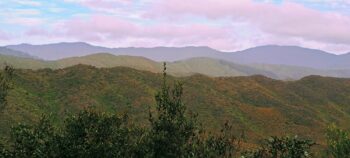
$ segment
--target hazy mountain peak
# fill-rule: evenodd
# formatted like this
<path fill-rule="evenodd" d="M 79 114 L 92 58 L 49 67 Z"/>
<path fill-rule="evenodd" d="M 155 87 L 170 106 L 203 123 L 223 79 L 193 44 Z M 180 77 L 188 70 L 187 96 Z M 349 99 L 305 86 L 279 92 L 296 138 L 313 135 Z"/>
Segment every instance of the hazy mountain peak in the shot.
<path fill-rule="evenodd" d="M 248 64 L 256 63 L 263 64 L 279 64 L 295 66 L 309 67 L 321 69 L 327 69 L 338 68 L 340 60 L 339 56 L 321 50 L 305 48 L 297 46 L 289 46 L 269 45 L 264 46 L 260 46 L 248 49 L 234 53 L 232 53 L 231 59 L 236 62 Z"/>

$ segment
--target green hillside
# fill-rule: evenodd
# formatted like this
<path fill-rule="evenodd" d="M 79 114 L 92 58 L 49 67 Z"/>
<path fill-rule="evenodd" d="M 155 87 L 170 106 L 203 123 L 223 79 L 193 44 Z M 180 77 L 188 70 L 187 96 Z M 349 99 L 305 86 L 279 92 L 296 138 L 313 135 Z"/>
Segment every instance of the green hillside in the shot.
<path fill-rule="evenodd" d="M 56 61 L 54 61 L 58 67 L 59 68 L 63 68 L 73 66 L 79 64 L 89 65 L 97 67 L 102 67 L 100 68 L 107 67 L 105 68 L 112 67 L 121 66 L 128 67 L 140 70 L 145 70 L 153 72 L 160 72 L 161 68 L 161 64 L 143 57 L 127 56 L 116 56 L 111 54 L 105 53 L 98 53 L 100 54 L 95 54 L 82 57 L 76 57 L 68 58 Z"/>
<path fill-rule="evenodd" d="M 29 58 L 25 58 L 12 56 L 4 55 L 0 55 L 0 62 L 1 66 L 4 66 L 6 64 L 13 66 L 14 68 L 31 69 L 52 68 L 56 68 L 57 67 L 55 64 L 55 63 Z"/>
<path fill-rule="evenodd" d="M 350 114 L 350 79 L 344 79 L 313 76 L 307 77 L 297 81 L 282 81 L 270 79 L 262 76 L 240 77 L 225 77 L 213 78 L 200 75 L 195 75 L 189 77 L 169 78 L 170 83 L 175 80 L 180 80 L 184 82 L 184 100 L 189 110 L 198 113 L 200 120 L 205 128 L 214 131 L 220 127 L 227 120 L 232 123 L 237 135 L 243 132 L 249 141 L 254 141 L 272 135 L 296 134 L 316 140 L 324 144 L 324 131 L 327 125 L 333 122 L 344 128 L 349 128 Z M 76 112 L 88 106 L 94 106 L 101 110 L 121 113 L 127 111 L 135 122 L 142 124 L 147 122 L 149 106 L 154 104 L 154 95 L 161 82 L 161 74 L 157 74 L 123 67 L 107 68 L 97 68 L 90 66 L 79 65 L 63 69 L 53 70 L 48 69 L 36 70 L 16 70 L 14 78 L 14 89 L 10 92 L 9 103 L 0 116 L 1 136 L 7 135 L 11 126 L 18 122 L 28 122 L 37 121 L 42 113 L 50 114 L 54 117 L 57 124 L 62 123 L 62 118 L 67 114 Z"/>
<path fill-rule="evenodd" d="M 202 57 L 203 58 L 194 58 L 186 60 L 173 62 L 168 64 L 170 74 L 174 74 L 180 76 L 197 74 L 201 74 L 214 77 L 243 76 L 247 76 L 259 74 L 271 77 L 273 78 L 276 77 L 273 73 L 266 70 L 261 70 L 257 68 L 254 68 L 249 66 L 237 64 L 221 60 L 214 59 L 210 58 L 206 58 Z"/>

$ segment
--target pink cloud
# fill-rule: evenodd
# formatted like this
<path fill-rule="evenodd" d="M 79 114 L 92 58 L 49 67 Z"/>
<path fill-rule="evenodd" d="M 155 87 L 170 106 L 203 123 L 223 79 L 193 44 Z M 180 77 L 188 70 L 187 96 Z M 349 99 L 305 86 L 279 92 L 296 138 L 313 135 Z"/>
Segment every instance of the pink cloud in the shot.
<path fill-rule="evenodd" d="M 84 5 L 94 8 L 104 8 L 109 9 L 114 8 L 121 4 L 126 4 L 132 2 L 129 0 L 85 0 L 87 1 L 83 2 Z"/>
<path fill-rule="evenodd" d="M 5 19 L 5 22 L 9 24 L 13 24 L 25 26 L 36 26 L 40 25 L 44 23 L 44 19 L 37 18 L 25 17 L 12 17 Z"/>
<path fill-rule="evenodd" d="M 336 13 L 318 11 L 307 8 L 300 4 L 287 2 L 279 5 L 270 3 L 265 3 L 242 0 L 229 1 L 221 0 L 192 0 L 191 3 L 183 3 L 183 1 L 177 0 L 169 0 L 165 1 L 157 1 L 145 16 L 151 18 L 175 18 L 180 19 L 187 16 L 194 16 L 205 17 L 212 20 L 230 18 L 232 22 L 247 22 L 257 27 L 266 33 L 278 35 L 283 35 L 289 37 L 299 37 L 308 40 L 336 43 L 350 44 L 350 33 L 349 29 L 350 25 L 350 17 Z"/>
<path fill-rule="evenodd" d="M 188 45 L 204 45 L 211 46 L 215 48 L 219 48 L 224 45 L 228 47 L 231 37 L 229 28 L 214 26 L 203 24 L 189 24 L 183 25 L 167 23 L 160 23 L 149 25 L 122 19 L 114 16 L 104 15 L 92 15 L 87 17 L 74 18 L 63 22 L 59 24 L 49 33 L 42 29 L 34 29 L 30 30 L 25 34 L 35 36 L 62 37 L 91 42 L 102 42 L 117 41 L 124 44 L 123 46 L 130 46 L 139 45 L 143 42 L 147 48 L 147 46 L 165 46 Z M 218 41 L 224 42 L 224 43 L 216 42 Z M 224 40 L 228 44 L 225 44 Z"/>
<path fill-rule="evenodd" d="M 131 0 L 64 0 L 67 2 L 79 3 L 80 4 L 87 7 L 94 9 L 115 9 L 119 7 L 120 5 L 124 5 L 129 4 L 133 1 Z"/>
<path fill-rule="evenodd" d="M 166 46 L 186 46 L 190 45 L 197 46 L 203 45 L 222 50 L 235 51 L 259 45 L 272 44 L 295 45 L 340 52 L 348 51 L 350 47 L 350 32 L 348 28 L 350 25 L 350 17 L 337 13 L 316 11 L 295 3 L 284 3 L 280 4 L 264 3 L 246 0 L 191 0 L 191 3 L 185 3 L 179 0 L 155 0 L 140 8 L 133 6 L 134 1 L 128 0 L 64 0 L 77 3 L 93 9 L 92 13 L 88 15 L 77 15 L 73 18 L 57 21 L 46 28 L 35 28 L 39 26 L 31 26 L 29 30 L 24 34 L 28 37 L 36 37 L 42 41 L 42 39 L 57 39 L 65 41 L 83 41 L 106 46 L 120 47 L 137 46 L 143 47 Z M 139 17 L 147 17 L 142 19 Z M 132 14 L 136 16 L 130 16 Z"/>
<path fill-rule="evenodd" d="M 63 26 L 58 26 L 61 28 L 65 28 L 65 34 L 68 36 L 73 36 L 84 39 L 100 41 L 104 38 L 122 38 L 126 36 L 132 36 L 133 31 L 131 31 L 136 29 L 134 24 L 128 21 L 113 17 L 114 16 L 97 15 L 93 15 L 86 18 L 77 18 L 66 21 L 63 24 Z"/>
<path fill-rule="evenodd" d="M 10 37 L 7 33 L 0 30 L 0 40 L 9 40 L 10 38 Z"/>

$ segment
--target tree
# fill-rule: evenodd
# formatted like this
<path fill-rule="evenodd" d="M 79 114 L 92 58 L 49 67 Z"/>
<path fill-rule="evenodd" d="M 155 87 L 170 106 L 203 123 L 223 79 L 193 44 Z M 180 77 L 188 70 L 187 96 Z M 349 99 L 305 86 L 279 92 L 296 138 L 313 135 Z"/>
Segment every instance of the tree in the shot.
<path fill-rule="evenodd" d="M 328 152 L 332 157 L 337 158 L 350 158 L 350 133 L 341 129 L 339 129 L 336 125 L 332 124 L 332 125 L 328 127 L 326 134 L 327 141 L 328 147 Z"/>
<path fill-rule="evenodd" d="M 37 124 L 31 125 L 20 124 L 12 129 L 12 136 L 13 142 L 9 151 L 6 153 L 11 156 L 8 157 L 55 157 L 56 154 L 55 151 L 56 144 L 55 140 L 56 136 L 55 130 L 51 124 L 48 117 L 43 116 Z"/>
<path fill-rule="evenodd" d="M 183 92 L 182 83 L 178 82 L 174 84 L 174 89 L 170 90 L 169 86 L 167 85 L 166 70 L 166 64 L 164 63 L 163 77 L 163 81 L 161 91 L 157 93 L 155 97 L 156 103 L 156 118 L 150 111 L 150 115 L 149 119 L 151 124 L 150 139 L 151 157 L 181 157 L 184 153 L 186 145 L 189 141 L 192 136 L 196 134 L 196 121 L 194 117 L 187 118 L 185 115 L 186 108 L 182 101 L 182 96 Z"/>
<path fill-rule="evenodd" d="M 221 157 L 232 156 L 234 149 L 232 137 L 227 137 L 229 130 L 222 130 L 221 135 L 215 136 L 212 135 L 205 138 L 200 135 L 203 131 L 199 126 L 196 119 L 196 115 L 192 115 L 186 116 L 186 107 L 182 101 L 183 89 L 183 84 L 179 82 L 175 83 L 172 90 L 167 84 L 166 64 L 164 63 L 162 90 L 155 95 L 156 105 L 156 113 L 155 118 L 151 111 L 149 119 L 151 124 L 150 137 L 149 142 L 151 157 Z"/>
<path fill-rule="evenodd" d="M 0 110 L 4 108 L 7 104 L 7 96 L 9 92 L 9 91 L 12 87 L 11 86 L 11 82 L 14 70 L 11 66 L 6 65 L 4 69 L 0 74 Z"/>
<path fill-rule="evenodd" d="M 218 134 L 207 134 L 207 136 L 202 136 L 205 135 L 205 131 L 198 133 L 203 135 L 197 135 L 193 137 L 191 141 L 188 145 L 190 146 L 189 150 L 187 152 L 187 157 L 191 157 L 198 158 L 196 157 L 205 158 L 215 158 L 219 157 L 228 158 L 237 156 L 238 152 L 240 149 L 240 145 L 241 141 L 234 136 L 233 137 L 232 129 L 232 125 L 231 127 L 227 121 L 224 126 L 220 131 Z"/>
<path fill-rule="evenodd" d="M 128 121 L 127 115 L 120 117 L 116 115 L 111 115 L 109 114 L 96 112 L 96 110 L 88 109 L 81 112 L 76 116 L 69 117 L 66 121 L 62 133 L 60 141 L 61 146 L 60 149 L 63 155 L 70 157 L 130 157 L 133 146 L 132 135 L 130 134 L 132 129 L 128 127 L 127 119 Z"/>
<path fill-rule="evenodd" d="M 311 157 L 310 151 L 311 147 L 316 144 L 313 141 L 305 139 L 301 139 L 296 136 L 294 137 L 290 137 L 286 136 L 288 137 L 272 137 L 266 140 L 264 144 L 258 150 L 245 152 L 242 157 L 243 158 L 306 158 Z"/>

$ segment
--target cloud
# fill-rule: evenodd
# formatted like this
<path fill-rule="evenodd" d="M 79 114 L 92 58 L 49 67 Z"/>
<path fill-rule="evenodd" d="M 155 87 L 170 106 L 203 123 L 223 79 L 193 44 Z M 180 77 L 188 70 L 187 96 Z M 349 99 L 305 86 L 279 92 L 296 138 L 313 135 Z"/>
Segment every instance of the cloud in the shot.
<path fill-rule="evenodd" d="M 219 50 L 234 51 L 256 46 L 269 44 L 294 45 L 339 52 L 348 52 L 350 48 L 350 32 L 348 28 L 350 24 L 350 17 L 343 12 L 332 9 L 328 10 L 322 9 L 316 10 L 318 5 L 309 5 L 316 3 L 323 6 L 329 3 L 332 8 L 344 8 L 345 4 L 340 0 L 331 1 L 323 0 L 307 0 L 302 2 L 298 0 L 293 1 L 289 0 L 279 3 L 269 0 L 260 1 L 252 0 L 193 0 L 189 3 L 178 0 L 62 0 L 66 3 L 41 4 L 46 9 L 17 7 L 4 10 L 0 15 L 4 27 L 21 25 L 14 34 L 19 35 L 24 32 L 20 40 L 28 40 L 19 42 L 44 43 L 50 41 L 82 41 L 105 46 L 121 47 L 134 46 L 146 47 L 161 46 L 186 46 L 191 45 L 198 46 L 203 45 L 212 47 Z M 20 3 L 27 2 L 23 0 L 14 0 Z M 6 32 L 12 28 L 5 28 Z"/>
<path fill-rule="evenodd" d="M 115 9 L 119 7 L 120 5 L 124 5 L 129 4 L 133 1 L 129 0 L 63 0 L 66 2 L 77 3 L 90 8 L 93 9 Z"/>
<path fill-rule="evenodd" d="M 37 28 L 27 31 L 25 35 L 32 36 L 61 37 L 83 41 L 94 42 L 108 42 L 112 41 L 118 44 L 122 43 L 125 45 L 118 45 L 121 46 L 134 46 L 136 45 L 141 46 L 142 43 L 148 45 L 142 45 L 147 47 L 154 46 L 173 46 L 204 45 L 211 46 L 215 48 L 231 48 L 232 44 L 229 28 L 218 26 L 213 26 L 197 23 L 199 24 L 188 24 L 184 25 L 176 24 L 163 23 L 149 24 L 147 25 L 119 18 L 115 16 L 97 14 L 85 17 L 78 17 L 63 21 L 52 26 L 53 27 L 52 31 L 48 32 L 44 29 Z"/>
<path fill-rule="evenodd" d="M 12 2 L 22 5 L 31 6 L 36 6 L 37 7 L 42 5 L 42 3 L 37 1 L 31 0 L 12 0 Z"/>
<path fill-rule="evenodd" d="M 43 24 L 45 20 L 43 19 L 45 18 L 41 17 L 41 11 L 37 9 L 27 9 L 19 8 L 21 9 L 16 8 L 12 8 L 8 7 L 9 8 L 0 8 L 1 12 L 0 13 L 1 24 L 2 23 L 13 25 L 17 27 L 18 25 L 25 26 L 34 26 Z"/>
<path fill-rule="evenodd" d="M 8 10 L 12 13 L 10 14 L 14 14 L 18 16 L 34 16 L 39 15 L 42 13 L 38 10 L 34 9 L 10 9 Z"/>
<path fill-rule="evenodd" d="M 7 33 L 0 30 L 0 40 L 9 40 L 10 38 L 10 37 Z"/>
<path fill-rule="evenodd" d="M 233 22 L 246 22 L 251 24 L 258 28 L 263 32 L 275 35 L 282 35 L 288 37 L 295 37 L 302 38 L 306 40 L 311 40 L 323 42 L 328 42 L 336 44 L 350 44 L 350 33 L 349 29 L 350 23 L 350 17 L 348 16 L 333 12 L 323 12 L 311 9 L 297 3 L 287 2 L 280 4 L 265 3 L 243 0 L 228 1 L 222 0 L 194 0 L 189 3 L 183 3 L 183 1 L 177 0 L 168 0 L 166 1 L 157 1 L 145 16 L 151 18 L 158 18 L 163 19 L 168 18 L 173 19 L 175 18 L 180 19 L 187 16 L 193 16 L 204 17 L 211 20 L 229 19 Z"/>
<path fill-rule="evenodd" d="M 10 24 L 26 26 L 35 26 L 42 25 L 44 22 L 44 20 L 40 18 L 28 17 L 13 17 L 9 18 L 6 18 L 4 21 L 5 23 Z"/>

